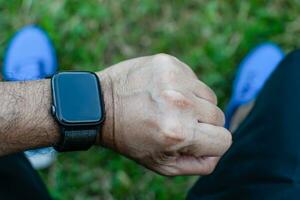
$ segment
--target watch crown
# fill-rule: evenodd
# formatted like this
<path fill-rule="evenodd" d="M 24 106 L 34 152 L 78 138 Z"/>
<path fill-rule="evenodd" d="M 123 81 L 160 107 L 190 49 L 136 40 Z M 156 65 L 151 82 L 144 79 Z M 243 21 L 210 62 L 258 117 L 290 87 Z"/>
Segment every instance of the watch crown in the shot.
<path fill-rule="evenodd" d="M 55 115 L 55 111 L 56 113 L 55 106 L 53 104 L 51 107 L 51 112 L 54 117 Z"/>

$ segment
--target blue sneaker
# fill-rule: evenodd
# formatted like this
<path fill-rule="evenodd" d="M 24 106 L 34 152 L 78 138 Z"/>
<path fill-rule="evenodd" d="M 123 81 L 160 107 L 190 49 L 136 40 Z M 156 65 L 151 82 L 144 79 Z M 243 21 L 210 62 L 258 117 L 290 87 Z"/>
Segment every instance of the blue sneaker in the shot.
<path fill-rule="evenodd" d="M 43 30 L 34 25 L 30 25 L 23 28 L 15 34 L 10 43 L 7 49 L 4 59 L 4 64 L 2 69 L 2 73 L 4 80 L 9 81 L 19 81 L 34 80 L 46 78 L 52 76 L 57 70 L 57 61 L 55 51 L 52 44 L 47 35 Z M 48 167 L 52 164 L 56 157 L 56 153 L 53 148 L 43 148 L 34 150 L 26 151 L 25 154 L 35 169 L 40 169 Z"/>
<path fill-rule="evenodd" d="M 276 45 L 272 43 L 263 43 L 252 50 L 243 60 L 240 65 L 235 79 L 233 84 L 232 95 L 226 110 L 225 113 L 226 118 L 226 122 L 225 127 L 229 128 L 230 123 L 233 116 L 237 108 L 254 100 L 264 85 L 266 81 L 282 59 L 285 56 L 282 50 Z"/>

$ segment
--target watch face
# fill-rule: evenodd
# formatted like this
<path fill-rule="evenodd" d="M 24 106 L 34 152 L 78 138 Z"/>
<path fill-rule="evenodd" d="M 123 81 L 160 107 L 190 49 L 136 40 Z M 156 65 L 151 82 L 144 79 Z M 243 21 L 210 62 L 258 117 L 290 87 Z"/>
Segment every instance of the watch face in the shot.
<path fill-rule="evenodd" d="M 78 125 L 87 124 L 96 124 L 100 123 L 103 119 L 103 108 L 101 98 L 101 92 L 98 79 L 94 73 L 88 72 L 64 72 L 57 74 L 52 77 L 52 84 L 53 102 L 55 110 L 55 114 L 58 121 L 63 124 L 68 125 L 68 124 L 73 125 L 80 124 Z"/>

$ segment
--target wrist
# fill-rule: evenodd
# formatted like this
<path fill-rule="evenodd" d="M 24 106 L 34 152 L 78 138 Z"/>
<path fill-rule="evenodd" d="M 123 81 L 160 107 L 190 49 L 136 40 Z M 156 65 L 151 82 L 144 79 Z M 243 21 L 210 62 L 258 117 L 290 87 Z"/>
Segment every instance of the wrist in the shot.
<path fill-rule="evenodd" d="M 96 145 L 100 145 L 109 148 L 113 149 L 115 148 L 114 127 L 114 108 L 113 89 L 113 85 L 111 77 L 109 74 L 110 71 L 108 69 L 97 73 L 98 76 L 100 81 L 101 89 L 103 100 L 105 112 L 105 119 L 102 125 L 96 141 Z"/>
<path fill-rule="evenodd" d="M 25 82 L 24 84 L 28 85 L 27 93 L 24 96 L 29 99 L 25 103 L 32 105 L 32 107 L 24 105 L 24 107 L 30 108 L 29 110 L 25 109 L 27 113 L 31 113 L 30 117 L 27 119 L 31 121 L 29 128 L 30 134 L 28 131 L 28 135 L 32 135 L 32 137 L 40 138 L 36 142 L 35 146 L 30 147 L 47 147 L 52 146 L 58 142 L 60 137 L 58 125 L 51 114 L 51 108 L 52 96 L 51 92 L 50 79 L 44 79 L 44 80 Z"/>
<path fill-rule="evenodd" d="M 0 118 L 6 120 L 0 120 L 0 156 L 8 154 L 22 151 L 33 148 L 51 146 L 59 140 L 59 130 L 57 125 L 50 113 L 51 97 L 50 82 L 49 78 L 44 80 L 24 82 L 2 82 L 0 85 L 0 92 L 2 90 L 0 110 Z"/>

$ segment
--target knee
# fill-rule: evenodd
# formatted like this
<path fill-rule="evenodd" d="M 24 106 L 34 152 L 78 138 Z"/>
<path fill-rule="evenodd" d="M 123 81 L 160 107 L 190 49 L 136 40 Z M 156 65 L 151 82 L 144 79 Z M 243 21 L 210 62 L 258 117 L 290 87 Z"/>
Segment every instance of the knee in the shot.
<path fill-rule="evenodd" d="M 287 54 L 283 61 L 279 64 L 283 66 L 284 66 L 285 70 L 288 70 L 289 72 L 297 70 L 298 72 L 300 69 L 300 49 L 296 49 L 298 50 L 295 50 Z"/>
<path fill-rule="evenodd" d="M 286 58 L 288 59 L 289 58 L 295 59 L 300 58 L 300 49 L 295 49 L 297 50 L 294 50 L 287 54 Z"/>
<path fill-rule="evenodd" d="M 275 82 L 276 84 L 279 80 L 279 84 L 282 88 L 282 81 L 283 81 L 288 84 L 295 85 L 293 84 L 299 85 L 300 83 L 299 75 L 300 71 L 300 49 L 299 49 L 291 52 L 286 55 L 283 60 L 279 63 L 277 68 L 276 69 L 273 73 L 270 79 L 275 80 L 277 80 Z M 273 86 L 274 82 L 274 81 L 271 81 Z"/>

